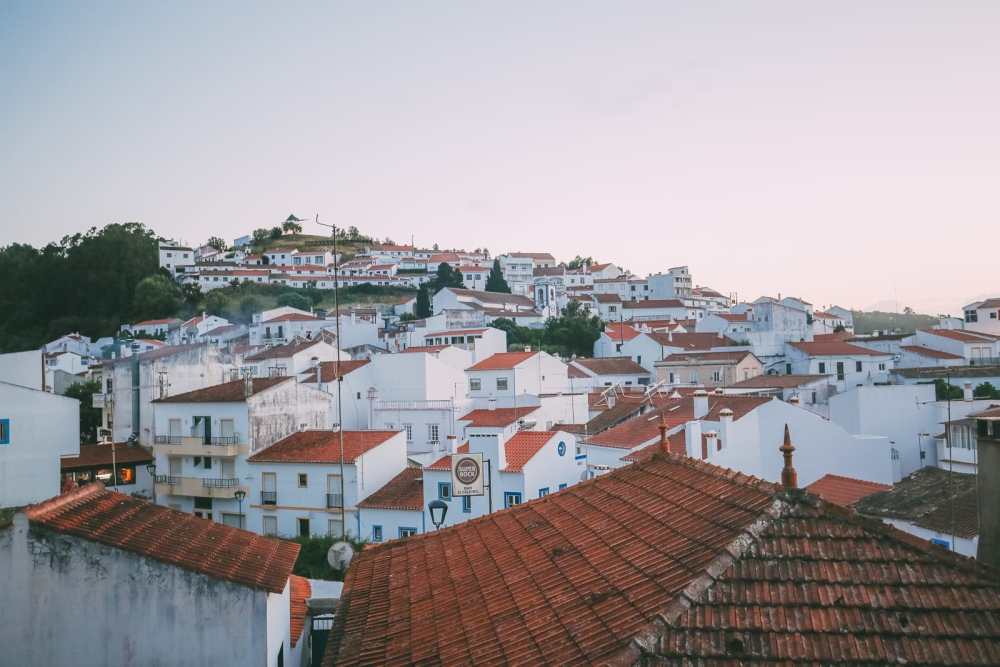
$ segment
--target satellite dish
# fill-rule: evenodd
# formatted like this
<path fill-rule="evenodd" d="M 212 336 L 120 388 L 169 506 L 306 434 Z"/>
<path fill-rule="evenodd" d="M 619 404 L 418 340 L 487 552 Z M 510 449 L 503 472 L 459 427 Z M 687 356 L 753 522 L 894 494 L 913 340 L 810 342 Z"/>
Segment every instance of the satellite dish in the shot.
<path fill-rule="evenodd" d="M 354 550 L 350 543 L 345 541 L 337 541 L 328 549 L 327 560 L 330 566 L 335 569 L 342 570 L 346 569 L 352 559 L 354 554 Z"/>

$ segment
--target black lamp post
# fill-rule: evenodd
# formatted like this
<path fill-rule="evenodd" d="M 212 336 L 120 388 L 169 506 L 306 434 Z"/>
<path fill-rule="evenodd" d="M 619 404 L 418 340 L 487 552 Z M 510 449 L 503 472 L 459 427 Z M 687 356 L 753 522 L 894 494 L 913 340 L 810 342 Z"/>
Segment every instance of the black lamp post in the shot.
<path fill-rule="evenodd" d="M 439 499 L 436 499 L 428 503 L 428 509 L 431 517 L 431 521 L 437 531 L 443 523 L 447 513 L 448 507 L 447 503 Z"/>
<path fill-rule="evenodd" d="M 240 527 L 241 529 L 245 528 L 245 525 L 242 507 L 242 503 L 246 495 L 246 491 L 241 488 L 235 491 L 234 496 L 238 500 L 239 506 Z"/>
<path fill-rule="evenodd" d="M 152 496 L 153 504 L 156 504 L 156 492 L 155 488 L 156 480 L 156 465 L 155 461 L 151 461 L 145 466 L 148 473 L 152 479 Z"/>

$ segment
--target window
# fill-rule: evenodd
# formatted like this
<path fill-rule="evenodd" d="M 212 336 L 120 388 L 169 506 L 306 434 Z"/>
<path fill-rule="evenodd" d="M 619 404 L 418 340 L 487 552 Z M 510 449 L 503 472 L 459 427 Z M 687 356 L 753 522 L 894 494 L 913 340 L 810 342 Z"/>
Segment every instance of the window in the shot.
<path fill-rule="evenodd" d="M 435 423 L 427 424 L 428 428 L 428 440 L 433 443 L 439 441 L 439 425 Z"/>
<path fill-rule="evenodd" d="M 844 362 L 836 362 L 836 375 L 838 380 L 845 380 L 845 371 Z"/>
<path fill-rule="evenodd" d="M 339 518 L 335 519 L 328 519 L 328 535 L 332 537 L 337 537 L 344 536 L 343 525 L 341 520 Z"/>
<path fill-rule="evenodd" d="M 482 387 L 482 383 L 481 378 L 470 378 L 470 391 L 481 391 Z"/>
<path fill-rule="evenodd" d="M 471 513 L 472 509 L 472 496 L 462 496 L 462 513 Z"/>
<path fill-rule="evenodd" d="M 863 365 L 863 361 L 856 361 L 856 372 L 862 372 Z"/>
<path fill-rule="evenodd" d="M 539 489 L 538 493 L 538 497 L 543 497 L 548 495 L 550 491 L 549 487 L 544 487 Z"/>
<path fill-rule="evenodd" d="M 559 490 L 562 490 L 568 487 L 566 483 L 560 483 L 558 487 Z"/>
<path fill-rule="evenodd" d="M 450 482 L 438 482 L 438 498 L 445 501 L 450 501 L 452 498 L 452 490 Z"/>
<path fill-rule="evenodd" d="M 381 525 L 372 525 L 372 542 L 377 543 L 383 541 L 383 530 Z"/>
<path fill-rule="evenodd" d="M 238 528 L 243 528 L 242 518 L 241 515 L 232 513 L 222 513 L 222 523 L 228 526 Z"/>
<path fill-rule="evenodd" d="M 642 364 L 642 359 L 641 355 L 637 355 L 636 359 L 636 363 L 640 365 Z"/>
<path fill-rule="evenodd" d="M 416 528 L 408 527 L 399 527 L 398 532 L 399 538 L 406 538 L 417 534 Z"/>
<path fill-rule="evenodd" d="M 298 488 L 308 488 L 308 478 L 307 474 L 303 473 L 299 473 L 297 476 L 298 482 Z"/>
<path fill-rule="evenodd" d="M 993 311 L 995 312 L 990 312 L 990 319 L 997 319 L 997 312 Z"/>
<path fill-rule="evenodd" d="M 504 492 L 504 507 L 509 508 L 513 506 L 521 503 L 521 499 L 522 497 L 520 492 Z"/>
<path fill-rule="evenodd" d="M 10 419 L 0 419 L 0 445 L 10 445 Z"/>
<path fill-rule="evenodd" d="M 819 362 L 818 366 L 818 370 L 819 374 L 825 374 L 826 372 L 826 364 L 823 362 Z"/>
<path fill-rule="evenodd" d="M 504 377 L 496 378 L 496 387 L 497 391 L 508 391 L 508 378 Z"/>
<path fill-rule="evenodd" d="M 713 372 L 713 382 L 721 382 L 722 378 L 722 374 L 721 370 L 716 370 L 714 371 Z"/>
<path fill-rule="evenodd" d="M 194 497 L 194 509 L 212 510 L 212 497 Z"/>
<path fill-rule="evenodd" d="M 402 424 L 402 427 L 406 434 L 406 440 L 408 444 L 413 442 L 413 424 Z"/>
<path fill-rule="evenodd" d="M 297 520 L 298 530 L 298 535 L 301 537 L 310 537 L 310 520 L 307 518 L 300 518 Z"/>
<path fill-rule="evenodd" d="M 883 362 L 878 364 L 878 370 L 881 371 L 885 371 L 886 369 L 886 364 Z"/>
<path fill-rule="evenodd" d="M 788 375 L 792 374 L 792 367 L 791 363 L 786 363 L 785 366 L 785 370 Z"/>

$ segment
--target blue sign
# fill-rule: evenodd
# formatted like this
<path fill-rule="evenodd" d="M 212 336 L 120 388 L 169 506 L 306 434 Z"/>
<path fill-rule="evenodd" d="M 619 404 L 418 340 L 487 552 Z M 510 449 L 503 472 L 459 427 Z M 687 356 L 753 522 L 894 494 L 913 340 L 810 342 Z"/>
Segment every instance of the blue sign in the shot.
<path fill-rule="evenodd" d="M 558 444 L 557 449 L 559 456 L 564 456 L 566 452 L 566 445 L 564 441 L 560 441 Z"/>

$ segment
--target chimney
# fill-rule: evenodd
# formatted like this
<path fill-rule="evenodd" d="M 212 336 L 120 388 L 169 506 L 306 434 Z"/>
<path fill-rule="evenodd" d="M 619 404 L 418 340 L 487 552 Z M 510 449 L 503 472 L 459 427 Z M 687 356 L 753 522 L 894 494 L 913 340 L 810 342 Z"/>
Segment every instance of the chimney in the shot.
<path fill-rule="evenodd" d="M 606 395 L 606 402 L 609 409 L 613 408 L 616 403 L 616 394 L 612 391 Z"/>
<path fill-rule="evenodd" d="M 667 436 L 667 430 L 668 428 L 666 419 L 664 414 L 661 414 L 658 425 L 660 436 L 659 444 L 660 446 L 660 451 L 665 454 L 669 454 L 669 444 Z"/>
<path fill-rule="evenodd" d="M 720 424 L 719 435 L 719 448 L 728 446 L 729 431 L 733 421 L 733 412 L 729 407 L 724 407 L 719 413 L 719 420 Z"/>
<path fill-rule="evenodd" d="M 702 451 L 702 438 L 701 421 L 693 420 L 686 423 L 685 428 L 685 452 L 688 457 L 700 459 Z"/>
<path fill-rule="evenodd" d="M 973 386 L 971 382 L 966 382 L 963 386 L 963 401 L 970 402 L 974 400 Z"/>
<path fill-rule="evenodd" d="M 481 451 L 485 459 L 490 461 L 491 474 L 495 475 L 506 467 L 505 444 L 502 434 L 474 434 L 470 436 L 470 452 Z"/>
<path fill-rule="evenodd" d="M 446 435 L 445 454 L 452 454 L 456 453 L 457 447 L 457 436 L 453 435 Z"/>
<path fill-rule="evenodd" d="M 781 483 L 784 490 L 791 491 L 797 489 L 797 474 L 792 463 L 792 456 L 795 449 L 791 442 L 790 437 L 789 428 L 786 422 L 784 429 L 784 440 L 782 445 L 779 449 L 783 456 L 784 462 L 781 474 Z"/>
<path fill-rule="evenodd" d="M 714 452 L 718 451 L 718 432 L 711 430 L 704 433 L 705 437 L 703 449 L 702 451 L 704 460 L 710 458 Z"/>
<path fill-rule="evenodd" d="M 707 392 L 703 389 L 697 389 L 693 395 L 693 419 L 700 419 L 706 416 L 709 411 Z"/>
<path fill-rule="evenodd" d="M 799 406 L 800 404 L 800 399 L 798 395 L 799 394 L 792 394 L 794 395 L 790 396 L 787 402 L 792 405 L 795 406 Z"/>
<path fill-rule="evenodd" d="M 496 409 L 497 402 L 495 398 L 490 398 L 488 401 L 488 410 L 491 411 L 495 411 Z"/>
<path fill-rule="evenodd" d="M 993 567 L 1000 567 L 1000 421 L 995 417 L 977 419 L 977 447 L 979 484 L 977 484 L 978 504 L 980 508 L 979 536 L 977 560 Z"/>

